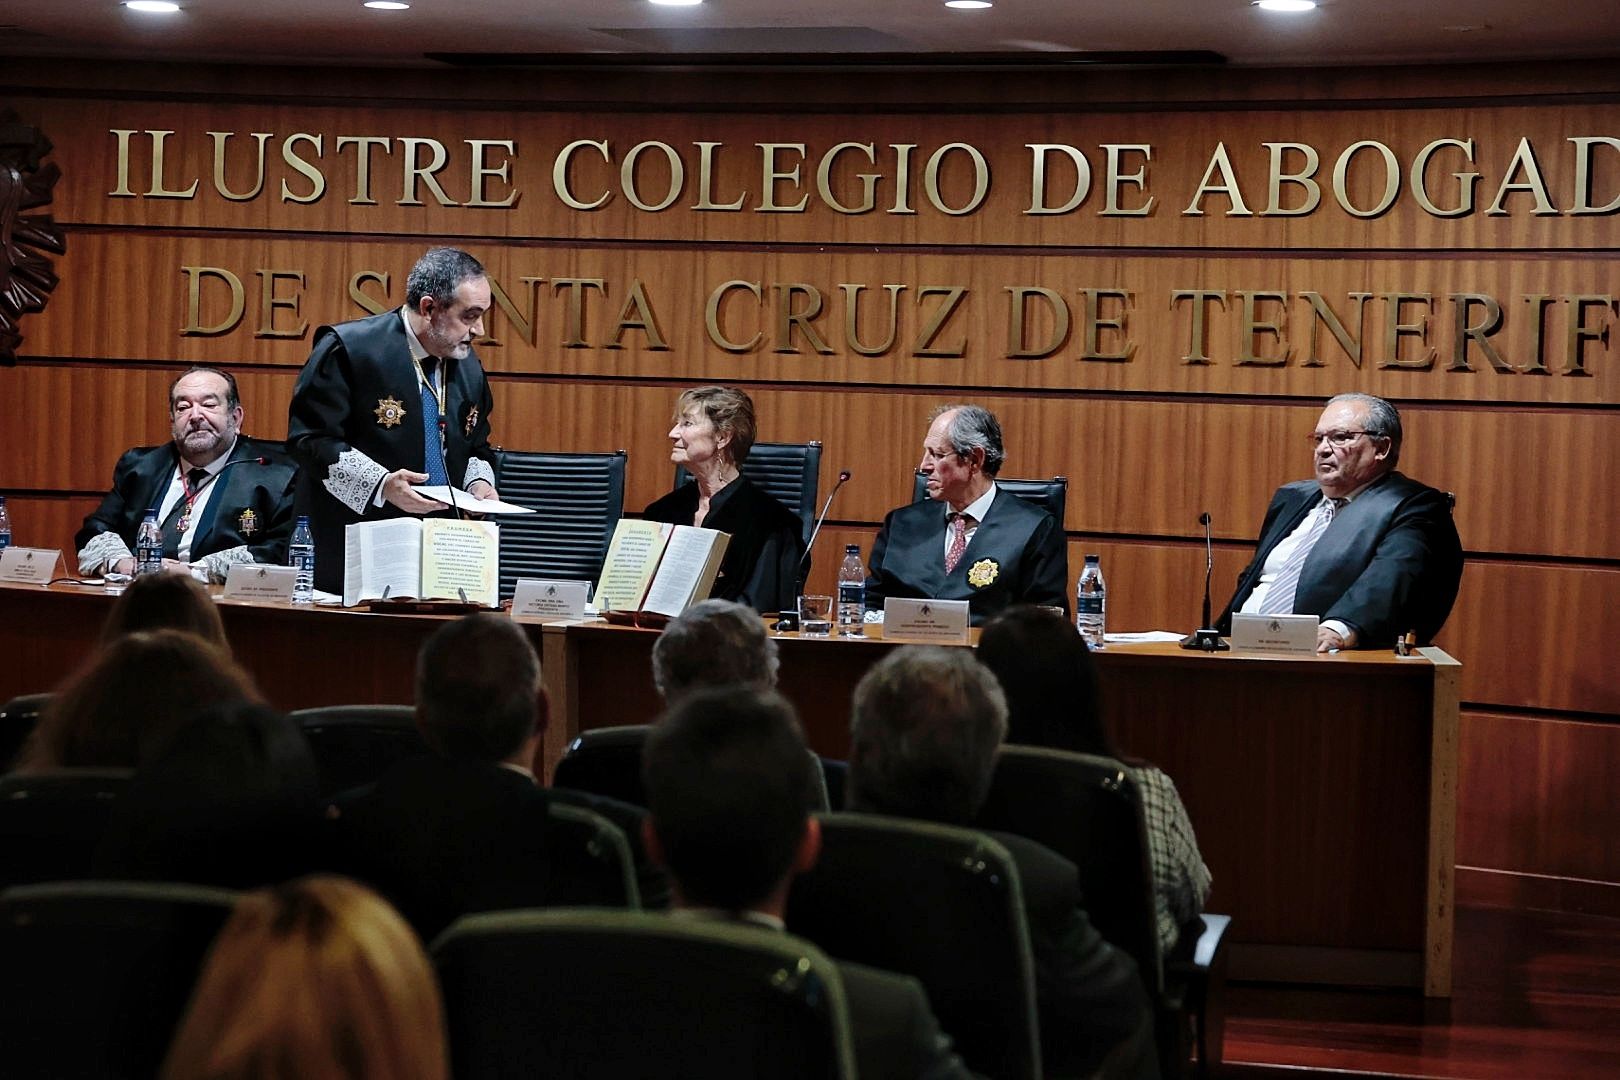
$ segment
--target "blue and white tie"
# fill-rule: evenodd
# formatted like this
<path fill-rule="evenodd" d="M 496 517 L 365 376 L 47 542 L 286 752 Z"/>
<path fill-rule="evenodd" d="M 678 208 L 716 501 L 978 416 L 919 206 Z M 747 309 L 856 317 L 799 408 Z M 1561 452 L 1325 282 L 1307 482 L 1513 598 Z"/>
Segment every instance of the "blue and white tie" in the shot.
<path fill-rule="evenodd" d="M 424 372 L 424 380 L 421 390 L 422 409 L 425 455 L 424 469 L 430 485 L 449 485 L 440 432 L 440 414 L 437 397 L 431 384 L 432 372 Z"/>

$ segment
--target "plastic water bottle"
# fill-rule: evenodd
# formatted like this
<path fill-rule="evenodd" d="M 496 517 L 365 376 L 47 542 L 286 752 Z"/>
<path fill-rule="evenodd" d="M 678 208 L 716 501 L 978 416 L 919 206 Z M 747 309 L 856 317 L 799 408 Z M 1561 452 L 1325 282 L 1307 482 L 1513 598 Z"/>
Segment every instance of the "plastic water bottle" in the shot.
<path fill-rule="evenodd" d="M 162 573 L 163 545 L 162 533 L 158 521 L 156 508 L 148 508 L 138 530 L 136 540 L 136 576 Z"/>
<path fill-rule="evenodd" d="M 292 600 L 296 604 L 309 604 L 313 602 L 313 582 L 315 563 L 315 550 L 308 516 L 299 515 L 297 519 L 289 547 L 289 565 L 296 569 Z"/>
<path fill-rule="evenodd" d="M 12 531 L 4 497 L 0 495 L 0 552 L 9 547 L 12 541 Z"/>
<path fill-rule="evenodd" d="M 1106 585 L 1100 566 L 1100 556 L 1088 553 L 1076 589 L 1076 627 L 1090 649 L 1104 648 L 1106 621 Z"/>
<path fill-rule="evenodd" d="M 838 631 L 841 637 L 864 637 L 864 615 L 865 609 L 866 573 L 857 544 L 846 545 L 844 558 L 840 566 L 838 576 Z"/>

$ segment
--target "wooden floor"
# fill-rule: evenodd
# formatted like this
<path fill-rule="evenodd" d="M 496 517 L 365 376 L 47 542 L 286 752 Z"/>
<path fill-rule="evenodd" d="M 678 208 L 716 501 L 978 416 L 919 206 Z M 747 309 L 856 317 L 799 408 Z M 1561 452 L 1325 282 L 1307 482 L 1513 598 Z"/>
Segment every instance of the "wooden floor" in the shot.
<path fill-rule="evenodd" d="M 1455 994 L 1451 1002 L 1427 1003 L 1412 994 L 1230 985 L 1225 1049 L 1226 1076 L 1276 1078 L 1313 1076 L 1427 1077 L 1620 1078 L 1620 919 L 1583 915 L 1464 907 L 1457 912 Z"/>

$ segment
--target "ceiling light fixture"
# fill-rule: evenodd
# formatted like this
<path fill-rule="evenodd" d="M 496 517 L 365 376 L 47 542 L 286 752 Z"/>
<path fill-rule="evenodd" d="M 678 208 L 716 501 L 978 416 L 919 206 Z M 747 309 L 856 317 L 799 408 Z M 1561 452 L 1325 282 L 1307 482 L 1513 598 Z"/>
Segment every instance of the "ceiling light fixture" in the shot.
<path fill-rule="evenodd" d="M 1252 0 L 1253 5 L 1263 10 L 1282 13 L 1300 13 L 1312 10 L 1318 6 L 1316 0 Z"/>
<path fill-rule="evenodd" d="M 945 7 L 961 10 L 974 10 L 987 9 L 993 7 L 993 0 L 945 0 Z"/>
<path fill-rule="evenodd" d="M 124 6 L 133 11 L 151 14 L 170 14 L 180 12 L 180 4 L 166 0 L 125 0 Z"/>
<path fill-rule="evenodd" d="M 411 5 L 401 0 L 363 0 L 363 6 L 370 9 L 385 11 L 397 11 L 408 10 Z"/>

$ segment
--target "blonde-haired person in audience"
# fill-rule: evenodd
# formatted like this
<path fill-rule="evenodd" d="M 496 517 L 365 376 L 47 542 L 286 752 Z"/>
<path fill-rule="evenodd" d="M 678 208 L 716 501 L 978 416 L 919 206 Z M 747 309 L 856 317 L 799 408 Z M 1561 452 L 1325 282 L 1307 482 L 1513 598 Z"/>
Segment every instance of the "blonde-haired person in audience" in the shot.
<path fill-rule="evenodd" d="M 161 1074 L 164 1080 L 370 1080 L 444 1080 L 448 1075 L 442 1004 L 429 962 L 411 929 L 382 899 L 359 884 L 339 877 L 310 877 L 244 895 L 214 943 Z"/>
<path fill-rule="evenodd" d="M 19 770 L 32 772 L 65 768 L 134 768 L 164 740 L 199 711 L 211 705 L 237 701 L 259 702 L 261 698 L 250 676 L 221 648 L 178 629 L 133 633 L 108 644 L 73 675 L 49 703 L 23 753 Z"/>
<path fill-rule="evenodd" d="M 101 642 L 105 645 L 133 632 L 169 629 L 188 632 L 226 651 L 230 648 L 217 607 L 202 584 L 190 576 L 174 574 L 152 574 L 140 577 L 127 586 L 109 612 L 102 628 Z"/>

